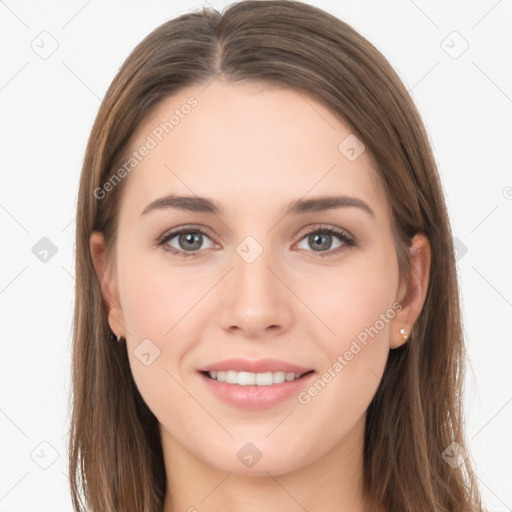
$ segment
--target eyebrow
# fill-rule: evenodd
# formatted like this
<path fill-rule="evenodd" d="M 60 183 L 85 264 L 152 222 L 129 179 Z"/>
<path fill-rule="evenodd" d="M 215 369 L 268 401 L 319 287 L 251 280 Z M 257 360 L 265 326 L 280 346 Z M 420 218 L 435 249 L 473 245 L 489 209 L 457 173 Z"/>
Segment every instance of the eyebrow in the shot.
<path fill-rule="evenodd" d="M 141 214 L 143 216 L 148 214 L 154 211 L 171 208 L 185 211 L 212 214 L 220 217 L 224 215 L 224 209 L 220 203 L 205 197 L 195 196 L 180 196 L 172 194 L 155 200 L 145 207 Z M 292 214 L 293 215 L 324 211 L 344 207 L 355 207 L 361 209 L 373 217 L 375 217 L 375 213 L 365 202 L 357 198 L 343 195 L 341 196 L 323 196 L 306 199 L 299 199 L 292 202 L 285 208 L 284 215 Z"/>

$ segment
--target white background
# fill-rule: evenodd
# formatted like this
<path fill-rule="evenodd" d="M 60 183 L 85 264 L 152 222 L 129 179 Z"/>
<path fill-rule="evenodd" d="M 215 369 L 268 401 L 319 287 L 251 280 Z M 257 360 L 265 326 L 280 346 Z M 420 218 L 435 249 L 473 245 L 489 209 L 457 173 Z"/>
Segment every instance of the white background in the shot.
<path fill-rule="evenodd" d="M 51 1 L 47 2 L 0 0 L 0 211 L 1 243 L 0 306 L 1 310 L 0 399 L 0 512 L 52 512 L 71 511 L 67 477 L 68 393 L 70 389 L 70 347 L 74 285 L 74 218 L 79 175 L 87 139 L 105 90 L 129 52 L 147 34 L 169 18 L 207 4 L 222 10 L 224 2 L 160 1 Z M 443 181 L 455 235 L 468 250 L 458 261 L 470 363 L 467 379 L 466 414 L 470 448 L 487 507 L 493 512 L 512 511 L 512 326 L 512 277 L 511 273 L 512 193 L 511 120 L 512 108 L 512 6 L 511 0 L 453 1 L 400 0 L 386 1 L 310 1 L 344 20 L 370 40 L 390 61 L 408 87 L 425 121 Z M 50 238 L 58 252 L 44 264 L 32 253 L 32 248 L 42 237 Z M 52 35 L 59 47 L 47 60 L 42 58 L 31 48 L 44 37 L 48 49 L 52 43 L 45 31 Z M 452 58 L 465 44 L 453 31 L 457 31 L 470 45 L 458 58 Z"/>

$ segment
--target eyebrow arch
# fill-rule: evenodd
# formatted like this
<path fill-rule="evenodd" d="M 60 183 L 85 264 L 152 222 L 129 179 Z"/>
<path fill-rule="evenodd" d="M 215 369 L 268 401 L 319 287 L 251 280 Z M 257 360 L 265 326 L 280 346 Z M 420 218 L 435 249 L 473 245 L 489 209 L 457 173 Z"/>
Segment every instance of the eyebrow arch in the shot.
<path fill-rule="evenodd" d="M 356 207 L 361 209 L 373 217 L 375 217 L 375 213 L 365 202 L 357 198 L 343 195 L 341 196 L 323 196 L 307 199 L 299 199 L 294 201 L 287 206 L 284 211 L 284 215 L 291 214 L 293 215 L 324 211 L 342 207 Z M 172 194 L 158 199 L 146 206 L 141 215 L 146 215 L 153 211 L 170 208 L 193 212 L 213 214 L 217 216 L 221 216 L 225 213 L 223 207 L 217 202 L 205 197 L 195 196 L 179 196 Z"/>
<path fill-rule="evenodd" d="M 341 196 L 322 196 L 309 199 L 300 199 L 293 202 L 285 209 L 285 214 L 303 214 L 311 212 L 318 212 L 343 207 L 356 207 L 361 209 L 373 217 L 375 217 L 375 213 L 365 202 L 357 198 L 343 195 Z"/>

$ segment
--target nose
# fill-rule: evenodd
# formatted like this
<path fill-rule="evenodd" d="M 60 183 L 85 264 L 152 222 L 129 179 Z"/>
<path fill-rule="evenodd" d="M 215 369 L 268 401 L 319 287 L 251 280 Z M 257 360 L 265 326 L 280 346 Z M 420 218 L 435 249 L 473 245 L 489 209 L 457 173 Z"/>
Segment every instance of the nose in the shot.
<path fill-rule="evenodd" d="M 223 328 L 228 331 L 237 332 L 248 338 L 258 338 L 278 335 L 289 328 L 292 316 L 291 307 L 291 302 L 293 295 L 285 283 L 278 266 L 269 255 L 271 251 L 264 251 L 255 261 L 249 262 L 235 253 L 233 259 L 234 268 L 223 281 L 222 298 L 222 310 L 220 314 L 220 320 Z"/>

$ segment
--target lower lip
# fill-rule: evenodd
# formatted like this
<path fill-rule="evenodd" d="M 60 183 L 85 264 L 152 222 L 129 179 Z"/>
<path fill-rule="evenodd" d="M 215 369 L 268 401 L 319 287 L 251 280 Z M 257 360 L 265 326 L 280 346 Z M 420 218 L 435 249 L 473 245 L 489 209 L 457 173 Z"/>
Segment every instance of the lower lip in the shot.
<path fill-rule="evenodd" d="M 198 373 L 210 391 L 221 400 L 240 409 L 259 410 L 269 408 L 299 393 L 316 373 L 312 372 L 298 379 L 268 386 L 246 385 L 231 384 L 214 380 L 201 373 Z"/>

